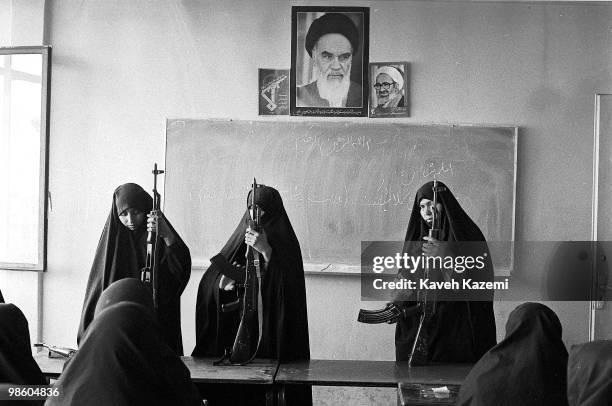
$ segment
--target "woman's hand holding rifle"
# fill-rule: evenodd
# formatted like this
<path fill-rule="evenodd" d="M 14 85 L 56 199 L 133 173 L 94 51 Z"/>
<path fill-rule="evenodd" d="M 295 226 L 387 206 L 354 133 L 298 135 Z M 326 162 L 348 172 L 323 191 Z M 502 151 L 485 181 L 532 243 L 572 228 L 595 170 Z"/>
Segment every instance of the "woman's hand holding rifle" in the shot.
<path fill-rule="evenodd" d="M 147 216 L 147 231 L 150 232 L 152 231 L 157 233 L 158 236 L 162 238 L 165 242 L 167 246 L 171 246 L 175 241 L 176 237 L 171 228 L 169 227 L 164 215 L 160 210 L 150 212 Z"/>
<path fill-rule="evenodd" d="M 272 248 L 269 243 L 265 232 L 263 229 L 259 232 L 254 230 L 249 227 L 246 231 L 245 236 L 245 243 L 253 248 L 262 254 L 266 263 L 269 263 L 272 253 Z"/>

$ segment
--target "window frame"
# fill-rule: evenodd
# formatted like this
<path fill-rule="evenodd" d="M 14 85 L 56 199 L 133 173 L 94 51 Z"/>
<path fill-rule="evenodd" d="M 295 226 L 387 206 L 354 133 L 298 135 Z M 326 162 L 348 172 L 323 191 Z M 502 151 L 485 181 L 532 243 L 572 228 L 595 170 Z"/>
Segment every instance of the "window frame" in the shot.
<path fill-rule="evenodd" d="M 49 201 L 48 182 L 49 131 L 51 78 L 51 62 L 52 50 L 51 46 L 19 46 L 17 47 L 0 47 L 0 55 L 40 54 L 42 59 L 41 78 L 40 134 L 39 165 L 39 177 L 38 188 L 39 192 L 38 213 L 38 223 L 37 244 L 38 250 L 36 263 L 14 262 L 4 262 L 0 261 L 0 269 L 4 270 L 45 271 L 47 263 L 47 206 Z"/>

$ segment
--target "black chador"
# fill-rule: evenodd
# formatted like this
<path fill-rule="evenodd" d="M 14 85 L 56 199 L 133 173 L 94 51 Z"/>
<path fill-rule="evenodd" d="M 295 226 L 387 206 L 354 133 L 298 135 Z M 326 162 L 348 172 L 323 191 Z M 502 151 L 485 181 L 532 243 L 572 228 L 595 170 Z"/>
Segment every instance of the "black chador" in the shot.
<path fill-rule="evenodd" d="M 85 405 L 110 405 L 121 406 L 144 405 L 167 405 L 192 406 L 201 405 L 200 395 L 191 380 L 189 371 L 175 351 L 168 346 L 154 312 L 151 291 L 149 287 L 139 280 L 132 278 L 125 278 L 110 285 L 100 297 L 91 323 L 82 337 L 79 350 L 66 364 L 60 377 L 54 385 L 60 396 L 48 398 L 46 405 L 78 406 Z"/>
<path fill-rule="evenodd" d="M 495 322 L 491 296 L 489 300 L 469 301 L 468 300 L 438 301 L 431 308 L 432 314 L 422 328 L 421 334 L 425 337 L 424 362 L 475 362 L 496 343 Z M 441 182 L 437 183 L 443 190 L 437 193 L 438 202 L 443 206 L 440 219 L 438 240 L 451 243 L 462 242 L 471 242 L 469 252 L 480 255 L 486 253 L 485 268 L 478 271 L 478 280 L 493 280 L 493 268 L 485 239 L 479 228 L 463 210 L 448 187 Z M 404 251 L 413 256 L 421 256 L 424 240 L 431 227 L 421 214 L 420 202 L 424 199 L 433 201 L 433 182 L 428 182 L 417 191 L 414 202 L 405 239 Z M 396 354 L 396 361 L 405 361 L 409 359 L 418 329 L 420 314 L 413 312 L 407 312 L 410 316 L 398 319 L 395 336 Z M 395 303 L 407 309 L 415 306 L 417 302 L 409 300 Z M 471 274 L 467 270 L 461 277 L 469 278 Z M 474 242 L 480 247 L 474 249 Z M 423 276 L 418 271 L 414 275 Z"/>
<path fill-rule="evenodd" d="M 0 383 L 11 383 L 25 385 L 41 385 L 47 383 L 40 369 L 32 357 L 32 350 L 30 344 L 30 335 L 27 320 L 21 310 L 13 304 L 0 304 Z"/>
<path fill-rule="evenodd" d="M 505 338 L 486 353 L 474 366 L 461 387 L 457 405 L 466 406 L 494 405 L 499 406 L 567 406 L 566 385 L 568 354 L 562 339 L 562 326 L 556 314 L 547 306 L 537 303 L 525 303 L 520 305 L 511 312 L 507 321 Z"/>
<path fill-rule="evenodd" d="M 94 309 L 101 294 L 111 283 L 124 278 L 140 278 L 141 269 L 145 264 L 147 231 L 146 224 L 134 230 L 129 229 L 121 223 L 118 215 L 128 209 L 135 209 L 145 214 L 151 211 L 153 203 L 151 196 L 138 185 L 131 183 L 119 186 L 114 192 L 112 205 L 96 251 L 87 286 L 78 334 L 78 342 L 93 319 Z M 183 355 L 180 321 L 180 297 L 189 280 L 191 269 L 191 257 L 187 247 L 166 220 L 175 237 L 175 242 L 169 247 L 160 239 L 157 256 L 159 266 L 158 270 L 159 282 L 157 317 L 168 345 L 180 355 Z"/>
<path fill-rule="evenodd" d="M 0 306 L 0 387 L 7 384 L 18 385 L 47 385 L 46 379 L 32 356 L 32 350 L 30 344 L 30 336 L 27 319 L 18 307 L 12 304 L 6 304 L 2 303 Z M 2 404 L 20 406 L 25 406 L 42 405 L 44 401 L 32 401 L 18 400 L 12 401 L 6 400 L 0 402 Z"/>
<path fill-rule="evenodd" d="M 570 406 L 589 406 L 608 405 L 612 404 L 612 340 L 600 340 L 573 346 L 570 350 L 567 371 L 567 376 L 568 386 L 567 391 L 568 401 Z"/>
<path fill-rule="evenodd" d="M 261 342 L 257 354 L 257 358 L 270 358 L 285 361 L 310 359 L 307 312 L 303 264 L 299 243 L 289 220 L 278 191 L 270 187 L 260 185 L 257 190 L 255 203 L 263 210 L 261 225 L 273 250 L 269 261 L 262 266 L 261 290 L 263 307 L 263 325 Z M 219 287 L 223 276 L 218 266 L 213 263 L 203 276 L 199 286 L 196 313 L 196 345 L 192 356 L 222 357 L 226 348 L 232 348 L 240 320 L 240 312 L 222 313 L 221 304 L 232 302 L 237 299 L 236 289 L 228 291 Z M 229 263 L 245 264 L 245 235 L 250 217 L 248 207 L 237 227 L 223 248 L 220 253 Z M 311 404 L 311 393 L 309 388 L 298 396 L 302 399 L 289 402 L 289 404 Z M 207 398 L 212 394 L 206 391 Z"/>

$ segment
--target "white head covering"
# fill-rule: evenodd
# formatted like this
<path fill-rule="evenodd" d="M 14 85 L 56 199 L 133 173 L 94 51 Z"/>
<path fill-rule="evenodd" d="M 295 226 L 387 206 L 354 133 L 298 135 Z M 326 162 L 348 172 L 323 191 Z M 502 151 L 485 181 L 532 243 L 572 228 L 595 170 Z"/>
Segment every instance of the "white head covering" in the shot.
<path fill-rule="evenodd" d="M 382 73 L 389 75 L 398 85 L 398 89 L 402 89 L 404 84 L 403 72 L 400 69 L 393 66 L 387 66 L 382 66 L 377 70 L 375 78 L 376 78 Z"/>

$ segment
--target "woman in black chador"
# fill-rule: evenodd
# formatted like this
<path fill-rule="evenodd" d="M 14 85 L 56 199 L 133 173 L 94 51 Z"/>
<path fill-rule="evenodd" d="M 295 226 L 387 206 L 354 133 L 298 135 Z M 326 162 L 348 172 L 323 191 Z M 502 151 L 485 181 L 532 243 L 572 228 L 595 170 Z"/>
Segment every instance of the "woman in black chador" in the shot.
<path fill-rule="evenodd" d="M 262 231 L 258 233 L 247 226 L 250 216 L 248 208 L 231 236 L 219 254 L 240 269 L 245 265 L 245 255 L 247 243 L 262 254 L 262 269 L 261 292 L 263 306 L 263 324 L 261 341 L 255 357 L 277 359 L 282 361 L 305 360 L 310 358 L 307 312 L 303 265 L 300 246 L 277 190 L 260 184 L 256 190 L 255 204 L 262 210 L 261 223 Z M 221 273 L 221 268 L 213 262 L 201 280 L 198 292 L 196 314 L 196 345 L 192 356 L 222 357 L 226 348 L 232 348 L 240 320 L 240 311 L 222 313 L 221 304 L 235 301 L 238 297 L 234 281 Z M 229 393 L 217 386 L 203 391 L 210 404 L 231 404 L 227 396 L 236 396 L 235 402 L 247 401 L 251 405 L 263 403 L 262 394 L 254 395 L 255 388 L 249 389 L 248 393 L 234 389 Z M 303 388 L 287 388 L 288 404 L 296 405 L 311 404 L 311 389 Z"/>
<path fill-rule="evenodd" d="M 92 321 L 82 337 L 79 350 L 66 364 L 60 377 L 54 385 L 60 396 L 48 398 L 46 405 L 78 406 L 97 405 L 132 406 L 137 405 L 160 405 L 194 406 L 202 405 L 199 393 L 191 381 L 190 372 L 173 349 L 168 346 L 154 312 L 151 291 L 145 283 L 133 278 L 125 278 L 110 285 L 99 298 Z"/>
<path fill-rule="evenodd" d="M 556 314 L 547 306 L 537 303 L 525 303 L 520 305 L 511 312 L 506 323 L 506 337 L 485 354 L 472 369 L 460 389 L 457 405 L 466 406 L 486 406 L 490 405 L 501 406 L 567 406 L 566 385 L 568 354 L 562 339 L 562 326 Z"/>
<path fill-rule="evenodd" d="M 189 280 L 191 269 L 191 259 L 189 250 L 171 225 L 159 211 L 157 216 L 150 214 L 153 204 L 151 196 L 138 184 L 128 183 L 118 187 L 114 192 L 112 206 L 101 236 L 89 276 L 78 334 L 78 343 L 93 318 L 94 310 L 102 291 L 115 281 L 125 278 L 135 278 L 140 279 L 141 269 L 145 266 L 147 231 L 156 227 L 159 239 L 157 256 L 158 266 L 158 301 L 157 318 L 161 326 L 164 337 L 169 346 L 179 354 L 183 354 L 180 320 L 180 297 Z"/>
<path fill-rule="evenodd" d="M 612 340 L 601 340 L 575 345 L 570 349 L 567 372 L 567 378 L 568 384 L 567 391 L 568 401 L 570 406 L 589 406 L 612 405 Z"/>
<path fill-rule="evenodd" d="M 13 304 L 5 304 L 3 302 L 0 306 L 0 387 L 3 384 L 34 385 L 47 385 L 46 379 L 32 356 L 32 349 L 30 345 L 30 335 L 27 320 L 21 310 Z M 15 404 L 22 404 L 21 401 L 15 401 Z M 22 403 L 25 405 L 31 403 Z"/>
<path fill-rule="evenodd" d="M 9 388 L 18 385 L 47 385 L 47 381 L 33 357 L 30 342 L 30 336 L 27 319 L 19 308 L 13 304 L 0 303 L 0 393 L 7 394 Z M 0 404 L 10 406 L 41 406 L 45 400 L 18 400 L 0 400 Z"/>
<path fill-rule="evenodd" d="M 492 295 L 480 292 L 478 301 L 471 301 L 459 297 L 452 301 L 436 301 L 434 294 L 428 293 L 428 317 L 423 325 L 414 358 L 415 363 L 448 362 L 475 362 L 496 343 L 495 322 L 492 303 Z M 441 182 L 436 182 L 439 188 L 436 212 L 439 220 L 439 234 L 437 240 L 428 236 L 432 226 L 433 208 L 433 182 L 428 182 L 417 191 L 414 202 L 405 239 L 405 252 L 414 257 L 432 257 L 449 255 L 443 249 L 443 242 L 463 252 L 455 252 L 456 255 L 484 256 L 484 269 L 467 270 L 459 275 L 447 270 L 446 278 L 472 278 L 476 280 L 493 280 L 493 268 L 484 236 L 478 227 L 463 210 L 448 187 Z M 418 330 L 420 314 L 410 310 L 415 308 L 417 297 L 413 296 L 395 304 L 406 310 L 408 316 L 399 318 L 396 327 L 395 340 L 397 361 L 405 361 L 409 359 Z M 430 270 L 431 279 L 442 278 L 442 270 Z M 423 270 L 419 269 L 414 275 L 400 275 L 408 278 L 423 277 Z"/>

